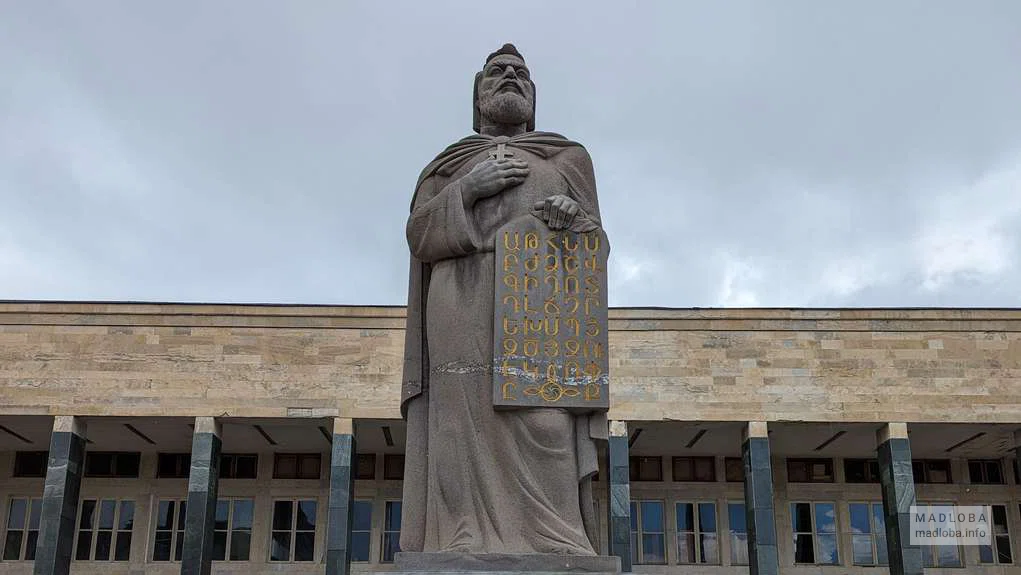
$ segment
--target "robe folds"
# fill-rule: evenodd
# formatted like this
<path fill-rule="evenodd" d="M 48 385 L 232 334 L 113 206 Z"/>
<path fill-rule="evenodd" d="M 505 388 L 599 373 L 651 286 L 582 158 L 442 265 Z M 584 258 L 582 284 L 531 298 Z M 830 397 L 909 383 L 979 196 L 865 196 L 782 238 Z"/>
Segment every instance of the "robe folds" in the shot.
<path fill-rule="evenodd" d="M 606 412 L 578 415 L 556 407 L 497 411 L 492 406 L 495 236 L 501 225 L 531 212 L 534 203 L 559 193 L 575 199 L 584 211 L 571 226 L 576 231 L 598 227 L 600 218 L 591 158 L 582 146 L 554 133 L 529 132 L 513 137 L 469 136 L 448 147 L 424 169 L 418 180 L 407 225 L 411 259 L 401 405 L 407 428 L 401 542 L 402 551 L 485 553 L 547 553 L 593 555 L 599 532 L 593 506 L 591 477 L 598 471 L 596 442 L 607 438 Z M 460 179 L 502 143 L 511 157 L 527 162 L 531 171 L 523 183 L 479 201 L 468 211 L 463 206 Z"/>

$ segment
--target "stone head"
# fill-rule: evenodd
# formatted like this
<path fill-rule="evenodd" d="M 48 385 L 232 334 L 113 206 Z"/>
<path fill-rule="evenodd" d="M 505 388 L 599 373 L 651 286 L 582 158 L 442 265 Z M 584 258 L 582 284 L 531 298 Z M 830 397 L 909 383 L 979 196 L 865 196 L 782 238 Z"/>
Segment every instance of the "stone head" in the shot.
<path fill-rule="evenodd" d="M 483 117 L 494 124 L 527 124 L 526 131 L 533 131 L 535 127 L 535 86 L 522 56 L 512 44 L 505 45 L 488 56 L 482 71 L 476 73 L 473 96 L 473 130 L 480 132 Z"/>

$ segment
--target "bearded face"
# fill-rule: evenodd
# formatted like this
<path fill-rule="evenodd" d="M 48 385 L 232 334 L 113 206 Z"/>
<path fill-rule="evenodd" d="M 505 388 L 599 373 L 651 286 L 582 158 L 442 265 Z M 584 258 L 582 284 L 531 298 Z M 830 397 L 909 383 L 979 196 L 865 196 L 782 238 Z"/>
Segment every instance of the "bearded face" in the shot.
<path fill-rule="evenodd" d="M 482 116 L 492 123 L 504 125 L 525 124 L 532 119 L 534 107 L 534 88 L 529 78 L 529 72 L 522 59 L 505 55 L 492 59 L 483 70 L 478 89 L 478 105 Z"/>

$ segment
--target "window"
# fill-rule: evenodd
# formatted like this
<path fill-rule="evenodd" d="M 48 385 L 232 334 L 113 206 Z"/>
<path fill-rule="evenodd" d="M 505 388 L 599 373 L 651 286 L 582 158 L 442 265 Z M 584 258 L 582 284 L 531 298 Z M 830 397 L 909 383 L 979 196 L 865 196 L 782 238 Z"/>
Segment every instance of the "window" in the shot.
<path fill-rule="evenodd" d="M 744 466 L 742 458 L 728 457 L 724 459 L 725 469 L 725 480 L 728 482 L 744 482 Z"/>
<path fill-rule="evenodd" d="M 846 459 L 844 462 L 844 468 L 845 482 L 850 483 L 877 483 L 880 481 L 878 460 L 874 459 Z"/>
<path fill-rule="evenodd" d="M 250 498 L 226 499 L 218 499 L 214 519 L 214 534 L 212 559 L 218 561 L 249 561 L 253 520 L 254 499 Z M 315 502 L 312 502 L 312 536 L 314 545 Z M 310 547 L 309 554 L 313 553 Z"/>
<path fill-rule="evenodd" d="M 385 504 L 385 516 L 382 546 L 382 562 L 392 562 L 396 553 L 400 551 L 399 541 L 400 537 L 402 505 L 402 501 L 387 501 Z"/>
<path fill-rule="evenodd" d="M 938 546 L 932 545 L 921 546 L 923 567 L 963 567 L 961 548 L 955 545 Z M 952 503 L 916 503 L 918 513 L 928 513 L 951 512 Z"/>
<path fill-rule="evenodd" d="M 968 466 L 970 483 L 975 484 L 994 484 L 998 485 L 1004 483 L 1004 478 L 1001 460 L 991 459 L 972 459 L 968 461 Z"/>
<path fill-rule="evenodd" d="M 134 513 L 134 501 L 127 501 L 111 499 L 84 499 L 81 503 L 79 515 L 78 530 L 76 541 L 75 560 L 88 561 L 129 561 Z"/>
<path fill-rule="evenodd" d="M 835 506 L 833 503 L 816 503 L 796 502 L 791 504 L 791 516 L 795 547 L 795 564 L 810 564 L 839 565 L 837 545 Z"/>
<path fill-rule="evenodd" d="M 704 482 L 714 482 L 716 478 L 714 457 L 674 457 L 672 462 L 673 464 L 673 480 L 689 482 L 693 481 Z"/>
<path fill-rule="evenodd" d="M 41 507 L 41 498 L 12 498 L 8 508 L 7 522 L 3 553 L 2 557 L 4 561 L 31 561 L 35 559 L 36 545 L 38 537 Z"/>
<path fill-rule="evenodd" d="M 719 551 L 716 512 L 716 504 L 711 502 L 691 503 L 679 502 L 675 504 L 677 537 L 677 562 L 681 564 L 719 564 Z"/>
<path fill-rule="evenodd" d="M 637 456 L 629 458 L 629 469 L 630 481 L 663 481 L 662 462 L 662 457 L 644 457 Z"/>
<path fill-rule="evenodd" d="M 186 510 L 186 502 L 182 500 L 159 500 L 157 507 L 156 527 L 154 539 L 152 561 L 158 562 L 169 561 L 181 561 L 184 537 Z"/>
<path fill-rule="evenodd" d="M 384 479 L 389 480 L 402 480 L 404 473 L 404 466 L 405 456 L 402 454 L 388 454 L 384 456 Z"/>
<path fill-rule="evenodd" d="M 84 477 L 138 478 L 139 472 L 140 452 L 86 452 Z"/>
<path fill-rule="evenodd" d="M 744 503 L 728 503 L 728 512 L 730 536 L 731 558 L 731 565 L 749 565 L 748 549 L 747 526 L 747 517 Z"/>
<path fill-rule="evenodd" d="M 355 500 L 353 508 L 353 516 L 351 536 L 351 562 L 368 562 L 370 557 L 371 526 L 372 516 L 372 501 L 364 500 Z"/>
<path fill-rule="evenodd" d="M 833 469 L 833 463 L 831 459 L 788 459 L 787 464 L 788 482 L 833 482 L 834 478 Z"/>
<path fill-rule="evenodd" d="M 992 505 L 992 524 L 993 546 L 979 546 L 979 562 L 983 564 L 1012 564 L 1011 542 L 1007 522 L 1006 509 L 1005 505 Z"/>
<path fill-rule="evenodd" d="M 44 451 L 18 451 L 15 455 L 13 477 L 45 477 L 48 464 L 48 452 Z"/>
<path fill-rule="evenodd" d="M 317 453 L 311 454 L 275 454 L 274 469 L 274 479 L 319 479 L 321 468 L 321 454 Z"/>
<path fill-rule="evenodd" d="M 254 454 L 221 454 L 219 476 L 220 478 L 237 479 L 257 479 L 258 456 Z"/>
<path fill-rule="evenodd" d="M 274 502 L 272 522 L 270 562 L 291 562 L 314 561 L 314 554 L 316 519 L 316 500 L 279 500 Z"/>
<path fill-rule="evenodd" d="M 157 478 L 188 478 L 190 473 L 191 455 L 187 453 L 158 453 Z"/>
<path fill-rule="evenodd" d="M 914 481 L 917 484 L 927 483 L 940 484 L 951 484 L 952 480 L 949 460 L 933 460 L 916 460 L 912 462 Z"/>
<path fill-rule="evenodd" d="M 666 564 L 666 544 L 664 506 L 663 501 L 634 501 L 630 502 L 631 522 L 632 564 Z"/>
<path fill-rule="evenodd" d="M 852 537 L 852 560 L 854 565 L 867 566 L 875 566 L 888 565 L 887 547 L 884 516 L 882 503 L 874 502 L 870 503 L 849 503 L 849 509 Z"/>
<path fill-rule="evenodd" d="M 375 480 L 375 471 L 376 459 L 375 454 L 357 454 L 356 459 L 355 479 L 360 480 Z"/>

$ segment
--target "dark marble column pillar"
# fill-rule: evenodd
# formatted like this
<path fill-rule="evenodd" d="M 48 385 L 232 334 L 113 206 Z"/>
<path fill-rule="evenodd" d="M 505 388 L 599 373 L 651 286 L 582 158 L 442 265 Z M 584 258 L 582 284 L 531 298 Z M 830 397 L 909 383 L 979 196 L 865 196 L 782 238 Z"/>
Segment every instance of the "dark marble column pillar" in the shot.
<path fill-rule="evenodd" d="M 326 575 L 346 575 L 350 574 L 351 552 L 351 534 L 353 518 L 354 471 L 356 447 L 352 419 L 334 418 L 333 424 L 331 466 L 330 470 L 330 486 L 328 508 L 328 524 L 326 548 Z"/>
<path fill-rule="evenodd" d="M 609 554 L 620 558 L 622 572 L 632 572 L 631 551 L 630 487 L 629 458 L 629 440 L 626 421 L 611 421 L 609 430 L 607 479 L 608 491 Z"/>
<path fill-rule="evenodd" d="M 767 422 L 748 422 L 743 434 L 742 452 L 745 478 L 744 480 L 748 551 L 750 567 L 749 575 L 777 575 L 779 571 L 779 561 L 773 502 L 773 485 Z"/>
<path fill-rule="evenodd" d="M 54 421 L 49 450 L 47 471 L 42 502 L 39 533 L 33 574 L 38 575 L 67 575 L 70 571 L 80 490 L 84 464 L 86 438 L 86 425 L 80 418 L 72 416 L 56 416 Z"/>
<path fill-rule="evenodd" d="M 213 549 L 214 523 L 218 491 L 219 470 L 221 453 L 221 427 L 214 417 L 197 417 L 195 421 L 191 457 L 181 570 L 182 575 L 210 575 Z"/>
<path fill-rule="evenodd" d="M 877 433 L 877 449 L 890 571 L 891 575 L 923 575 L 921 549 L 917 546 L 910 545 L 910 507 L 915 504 L 915 495 L 910 446 L 906 423 L 887 423 Z"/>

